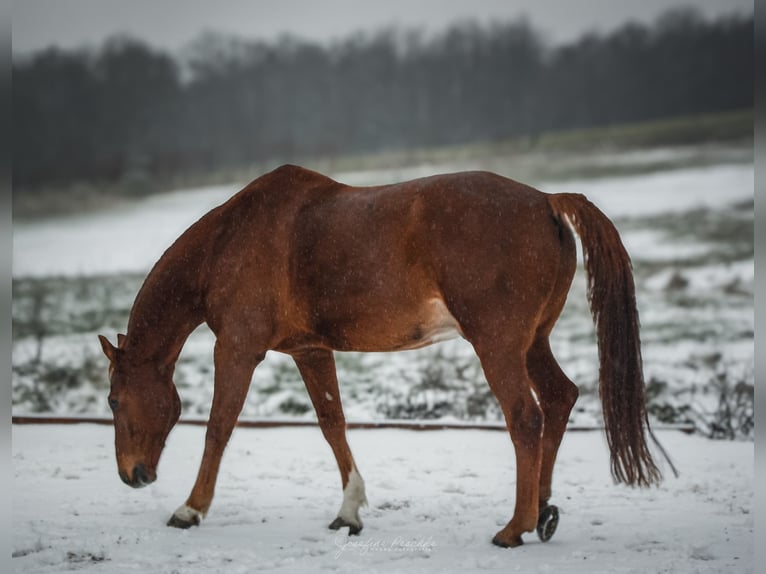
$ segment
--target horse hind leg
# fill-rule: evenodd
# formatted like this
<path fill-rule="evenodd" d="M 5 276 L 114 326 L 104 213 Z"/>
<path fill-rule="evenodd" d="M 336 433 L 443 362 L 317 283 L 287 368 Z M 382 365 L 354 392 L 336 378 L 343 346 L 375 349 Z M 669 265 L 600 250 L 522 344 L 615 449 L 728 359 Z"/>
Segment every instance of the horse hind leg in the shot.
<path fill-rule="evenodd" d="M 539 403 L 544 415 L 544 428 L 542 438 L 542 457 L 540 475 L 539 502 L 540 520 L 538 524 L 538 534 L 543 541 L 547 541 L 552 536 L 557 524 L 558 509 L 548 503 L 552 492 L 552 476 L 558 450 L 568 423 L 570 413 L 578 397 L 578 388 L 564 373 L 551 352 L 548 336 L 537 338 L 527 354 L 527 369 L 537 392 Z"/>
<path fill-rule="evenodd" d="M 564 227 L 559 227 L 560 244 L 558 269 L 553 290 L 547 303 L 542 322 L 538 326 L 537 332 L 527 354 L 527 370 L 537 392 L 538 401 L 543 412 L 545 422 L 542 439 L 542 456 L 540 477 L 538 534 L 541 540 L 548 541 L 553 534 L 558 522 L 558 509 L 548 503 L 551 495 L 553 469 L 560 444 L 568 422 L 570 413 L 578 397 L 578 388 L 564 373 L 552 354 L 548 336 L 563 310 L 576 268 L 576 249 L 572 233 Z"/>
<path fill-rule="evenodd" d="M 551 494 L 551 479 L 556 456 L 567 425 L 571 411 L 578 397 L 578 388 L 564 373 L 552 354 L 547 337 L 535 342 L 529 351 L 527 363 L 528 370 L 538 392 L 539 401 L 545 417 L 545 426 L 543 436 L 543 467 L 541 475 L 540 503 L 545 504 Z"/>
<path fill-rule="evenodd" d="M 525 345 L 519 340 L 501 342 L 490 337 L 491 343 L 473 339 L 474 347 L 479 357 L 487 380 L 502 409 L 515 451 L 517 471 L 515 507 L 513 517 L 505 527 L 494 536 L 493 543 L 502 547 L 514 547 L 522 544 L 522 533 L 533 531 L 537 527 L 542 447 L 543 414 L 536 397 L 532 383 L 526 368 Z"/>
<path fill-rule="evenodd" d="M 329 528 L 335 530 L 345 527 L 349 527 L 349 535 L 358 535 L 363 527 L 359 514 L 359 508 L 367 504 L 364 482 L 357 469 L 346 436 L 346 425 L 338 385 L 334 359 L 331 351 L 321 350 L 310 350 L 293 356 L 314 406 L 322 433 L 332 449 L 340 472 L 343 491 L 343 502 L 336 518 L 330 523 Z"/>

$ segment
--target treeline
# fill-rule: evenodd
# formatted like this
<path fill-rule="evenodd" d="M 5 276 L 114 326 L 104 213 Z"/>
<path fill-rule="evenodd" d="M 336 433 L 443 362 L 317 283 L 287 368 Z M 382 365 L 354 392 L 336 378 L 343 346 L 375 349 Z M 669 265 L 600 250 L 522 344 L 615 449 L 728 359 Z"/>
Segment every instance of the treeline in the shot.
<path fill-rule="evenodd" d="M 526 20 L 483 26 L 464 22 L 431 39 L 415 31 L 386 30 L 371 36 L 356 35 L 328 46 L 286 37 L 271 43 L 238 40 L 210 34 L 201 37 L 183 57 L 174 57 L 131 38 L 112 38 L 97 50 L 45 50 L 13 63 L 13 177 L 16 190 L 66 185 L 83 180 L 117 182 L 138 176 L 161 182 L 178 174 L 242 167 L 259 162 L 500 139 L 543 132 L 752 107 L 753 100 L 753 16 L 732 15 L 709 21 L 690 9 L 668 12 L 651 25 L 629 23 L 605 35 L 586 35 L 576 42 L 552 49 Z"/>

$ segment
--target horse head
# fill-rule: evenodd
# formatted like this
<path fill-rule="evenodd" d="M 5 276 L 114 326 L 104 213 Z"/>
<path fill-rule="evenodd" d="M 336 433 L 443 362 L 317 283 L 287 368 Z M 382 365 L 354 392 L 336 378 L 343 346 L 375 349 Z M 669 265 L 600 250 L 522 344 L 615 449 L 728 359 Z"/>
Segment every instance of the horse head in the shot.
<path fill-rule="evenodd" d="M 99 336 L 102 348 L 109 361 L 110 392 L 108 397 L 109 405 L 113 413 L 115 433 L 115 447 L 119 476 L 128 485 L 135 488 L 146 486 L 156 480 L 158 462 L 168 434 L 179 419 L 181 408 L 180 399 L 172 380 L 173 368 L 146 359 L 134 357 L 125 348 L 125 336 L 118 334 L 118 347 L 113 346 L 104 336 Z"/>

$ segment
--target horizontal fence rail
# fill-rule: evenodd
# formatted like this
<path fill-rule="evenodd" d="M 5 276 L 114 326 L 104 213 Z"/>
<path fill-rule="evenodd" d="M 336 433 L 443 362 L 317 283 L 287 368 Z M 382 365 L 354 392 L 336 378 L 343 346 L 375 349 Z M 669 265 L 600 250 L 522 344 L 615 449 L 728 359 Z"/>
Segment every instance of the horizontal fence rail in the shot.
<path fill-rule="evenodd" d="M 506 431 L 506 427 L 503 423 L 448 422 L 417 420 L 394 420 L 387 419 L 368 421 L 351 421 L 346 424 L 348 429 L 396 429 L 422 431 L 449 430 L 479 430 Z M 13 415 L 12 424 L 22 425 L 37 424 L 43 425 L 50 424 L 68 425 L 73 424 L 88 424 L 109 425 L 113 422 L 111 418 L 95 417 L 55 416 L 41 415 Z M 318 427 L 318 422 L 310 420 L 278 419 L 242 419 L 237 422 L 237 426 L 243 428 L 278 428 L 301 427 Z M 693 433 L 695 429 L 692 424 L 664 424 L 651 426 L 654 431 L 669 430 L 679 431 L 689 434 Z M 602 425 L 569 425 L 567 431 L 595 431 L 604 430 Z M 181 425 L 207 426 L 207 419 L 199 418 L 185 418 L 178 421 Z"/>

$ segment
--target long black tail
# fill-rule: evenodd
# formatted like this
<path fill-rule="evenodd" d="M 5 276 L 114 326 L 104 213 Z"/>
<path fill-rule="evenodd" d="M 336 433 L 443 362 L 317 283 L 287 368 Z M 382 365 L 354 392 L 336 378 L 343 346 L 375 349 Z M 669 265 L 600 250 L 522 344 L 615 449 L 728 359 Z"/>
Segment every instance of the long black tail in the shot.
<path fill-rule="evenodd" d="M 662 475 L 651 455 L 646 440 L 646 431 L 677 476 L 676 469 L 650 429 L 645 405 L 644 384 L 639 332 L 639 323 L 631 261 L 612 222 L 581 194 L 556 194 L 549 196 L 549 202 L 558 219 L 568 221 L 581 240 L 588 282 L 588 297 L 597 335 L 600 367 L 599 372 L 599 387 L 607 439 L 610 450 L 612 474 L 617 481 L 632 485 L 647 486 L 660 483 Z"/>

